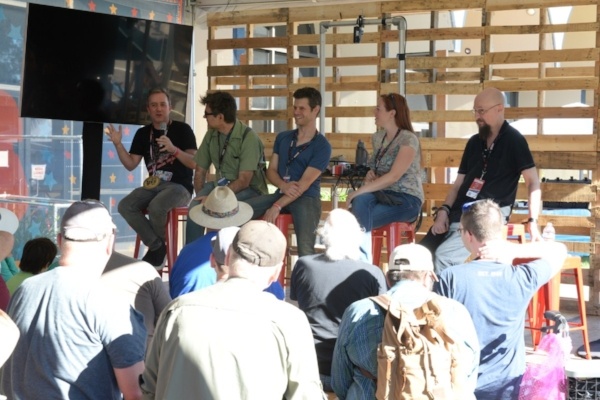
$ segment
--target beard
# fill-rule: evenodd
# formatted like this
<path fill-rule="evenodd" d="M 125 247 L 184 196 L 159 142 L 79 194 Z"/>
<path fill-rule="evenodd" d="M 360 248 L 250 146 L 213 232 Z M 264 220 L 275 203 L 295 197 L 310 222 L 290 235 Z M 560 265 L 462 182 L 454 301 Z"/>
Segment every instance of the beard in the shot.
<path fill-rule="evenodd" d="M 479 126 L 479 130 L 478 134 L 481 139 L 482 140 L 487 142 L 487 140 L 491 135 L 491 126 L 484 122 L 483 125 Z"/>

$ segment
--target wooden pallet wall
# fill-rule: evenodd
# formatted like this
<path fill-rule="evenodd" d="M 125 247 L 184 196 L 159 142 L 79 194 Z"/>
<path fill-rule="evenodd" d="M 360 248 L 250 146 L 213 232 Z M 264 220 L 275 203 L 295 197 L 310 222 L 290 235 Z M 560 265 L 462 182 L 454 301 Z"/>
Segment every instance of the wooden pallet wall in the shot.
<path fill-rule="evenodd" d="M 599 49 L 599 0 L 448 0 L 442 1 L 404 0 L 335 5 L 320 5 L 259 10 L 209 13 L 207 17 L 209 64 L 206 72 L 209 90 L 226 90 L 241 100 L 238 117 L 247 122 L 266 120 L 282 120 L 288 128 L 293 128 L 292 91 L 304 86 L 319 87 L 318 78 L 298 78 L 299 68 L 319 67 L 319 58 L 299 58 L 299 46 L 319 46 L 319 21 L 356 20 L 359 14 L 366 19 L 424 14 L 432 21 L 428 27 L 407 27 L 408 46 L 426 43 L 427 53 L 409 54 L 406 63 L 406 94 L 411 95 L 428 95 L 432 105 L 430 110 L 412 110 L 413 122 L 425 123 L 436 138 L 422 138 L 423 157 L 427 173 L 425 214 L 430 216 L 432 207 L 444 200 L 449 184 L 444 181 L 446 167 L 458 167 L 466 139 L 445 137 L 453 124 L 474 122 L 470 108 L 452 109 L 449 99 L 458 96 L 467 96 L 471 99 L 485 87 L 493 86 L 503 91 L 529 95 L 530 100 L 524 106 L 506 108 L 506 119 L 537 118 L 537 135 L 527 137 L 538 168 L 572 170 L 575 177 L 581 169 L 592 171 L 592 184 L 543 183 L 542 188 L 544 201 L 590 203 L 592 217 L 541 217 L 541 226 L 551 219 L 558 233 L 590 235 L 590 243 L 572 242 L 566 243 L 570 250 L 591 254 L 591 268 L 585 279 L 590 288 L 589 312 L 600 313 L 600 211 L 597 193 L 600 173 L 598 133 L 599 78 L 600 74 Z M 333 105 L 327 105 L 327 136 L 332 144 L 334 155 L 343 155 L 352 162 L 357 139 L 365 140 L 370 150 L 370 134 L 363 132 L 340 132 L 339 126 L 345 119 L 372 118 L 374 104 L 338 105 L 342 93 L 351 92 L 366 94 L 397 92 L 396 53 L 388 51 L 398 42 L 398 30 L 379 27 L 374 30 L 365 30 L 361 43 L 374 45 L 373 55 L 349 56 L 340 49 L 352 43 L 352 32 L 330 28 L 326 36 L 327 64 L 326 92 L 331 95 Z M 544 135 L 542 121 L 548 118 L 593 118 L 593 133 L 588 135 L 572 135 L 570 131 L 557 135 Z M 588 7 L 589 21 L 569 24 L 549 24 L 548 8 L 562 6 Z M 546 101 L 550 92 L 562 93 L 580 91 L 591 96 L 590 106 L 559 107 Z M 479 17 L 478 23 L 455 28 L 438 26 L 438 17 L 449 10 L 466 10 Z M 586 35 L 591 46 L 578 48 L 552 49 L 551 34 L 562 32 Z M 286 54 L 286 63 L 262 65 L 253 62 L 255 49 L 277 49 Z M 277 110 L 252 110 L 249 106 L 253 98 L 287 98 L 288 108 Z M 499 23 L 509 12 L 524 13 L 528 8 L 538 15 L 536 22 L 528 24 Z M 439 51 L 438 43 L 457 40 L 476 45 L 470 54 Z M 284 26 L 288 35 L 281 37 L 252 37 L 255 26 Z M 315 22 L 316 34 L 297 34 L 298 25 Z M 269 154 L 277 132 L 260 132 Z M 232 38 L 233 28 L 241 28 L 251 33 L 244 38 Z M 233 65 L 233 49 L 242 49 L 241 65 Z M 365 74 L 343 74 L 344 68 L 359 67 Z M 502 38 L 514 41 L 509 51 L 499 44 Z M 526 188 L 520 187 L 517 199 L 527 200 Z M 432 224 L 431 217 L 425 217 L 422 232 Z M 527 42 L 532 49 L 521 50 L 518 44 Z M 512 220 L 518 223 L 523 217 L 513 214 Z"/>

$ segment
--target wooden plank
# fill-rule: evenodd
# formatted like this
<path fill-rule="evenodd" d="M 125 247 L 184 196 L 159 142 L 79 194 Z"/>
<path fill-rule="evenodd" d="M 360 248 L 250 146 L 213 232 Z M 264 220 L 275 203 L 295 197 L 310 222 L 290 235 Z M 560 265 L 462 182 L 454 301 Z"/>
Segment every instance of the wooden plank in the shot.
<path fill-rule="evenodd" d="M 231 89 L 227 90 L 234 98 L 257 97 L 286 97 L 289 93 L 289 89 L 285 88 L 273 89 L 268 88 L 266 89 Z"/>
<path fill-rule="evenodd" d="M 464 71 L 460 72 L 450 71 L 443 72 L 438 72 L 436 75 L 436 82 L 443 82 L 454 81 L 452 82 L 461 81 L 479 81 L 481 75 L 479 71 Z M 407 75 L 407 81 L 409 81 L 408 74 Z"/>
<path fill-rule="evenodd" d="M 406 62 L 407 69 L 431 69 L 436 68 L 440 69 L 463 68 L 484 68 L 484 56 L 466 56 L 444 57 L 412 57 L 408 56 Z M 398 62 L 397 58 L 386 58 L 381 60 L 381 66 L 382 70 L 393 69 L 397 68 Z"/>
<path fill-rule="evenodd" d="M 233 26 L 240 25 L 244 26 L 250 22 L 253 24 L 263 24 L 267 23 L 276 24 L 281 24 L 282 21 L 288 20 L 289 10 L 288 8 L 274 8 L 270 9 L 233 11 L 221 12 L 207 13 L 207 26 L 211 27 L 226 26 Z"/>
<path fill-rule="evenodd" d="M 588 78 L 559 78 L 553 79 L 549 78 L 522 80 L 503 80 L 505 81 L 498 80 L 488 81 L 484 83 L 484 86 L 492 86 L 497 88 L 502 91 L 507 91 L 516 92 L 521 91 L 566 90 L 595 90 L 598 86 L 598 77 Z"/>
<path fill-rule="evenodd" d="M 590 152 L 533 152 L 534 160 L 538 169 L 561 169 L 584 170 L 592 170 L 597 166 L 596 152 L 588 151 Z"/>
<path fill-rule="evenodd" d="M 261 75 L 287 75 L 289 69 L 287 64 L 270 64 L 266 65 L 248 65 L 226 66 L 207 66 L 207 76 L 211 77 L 224 76 L 238 76 Z"/>
<path fill-rule="evenodd" d="M 514 9 L 522 9 L 546 7 L 573 6 L 578 5 L 597 5 L 597 0 L 488 0 L 485 7 L 487 11 L 511 10 Z"/>
<path fill-rule="evenodd" d="M 597 140 L 595 135 L 527 135 L 525 137 L 532 152 L 588 152 L 595 149 Z M 467 139 L 451 138 L 421 138 L 420 140 L 423 150 L 440 150 L 444 151 L 451 150 L 458 150 L 463 151 L 466 144 Z"/>
<path fill-rule="evenodd" d="M 557 77 L 591 77 L 595 75 L 594 67 L 565 67 L 557 68 L 555 67 L 545 68 L 546 73 L 546 77 L 550 78 Z M 538 68 L 494 68 L 491 76 L 505 78 L 515 78 L 519 79 L 530 78 L 538 78 Z"/>
<path fill-rule="evenodd" d="M 481 83 L 449 83 L 437 82 L 435 83 L 406 83 L 406 94 L 418 94 L 427 95 L 431 94 L 436 95 L 477 95 L 482 89 Z M 393 86 L 397 86 L 397 84 L 389 83 L 391 84 L 382 84 L 381 86 L 384 92 L 390 92 L 393 90 Z"/>
<path fill-rule="evenodd" d="M 505 118 L 510 119 L 537 118 L 592 118 L 596 116 L 597 111 L 590 107 L 528 107 L 512 108 L 505 108 Z"/>
<path fill-rule="evenodd" d="M 579 61 L 598 61 L 598 48 L 586 48 L 584 49 L 547 50 L 529 51 L 495 52 L 489 53 L 484 56 L 486 65 L 501 64 L 536 63 L 556 62 Z"/>
<path fill-rule="evenodd" d="M 595 227 L 594 219 L 591 217 L 586 217 L 564 216 L 541 214 L 538 218 L 538 226 L 542 227 L 546 225 L 547 222 L 552 222 L 557 229 L 561 233 L 563 232 L 563 228 L 568 227 L 575 227 L 589 229 Z M 528 214 L 521 214 L 513 212 L 510 218 L 510 223 L 521 223 L 528 218 Z"/>
<path fill-rule="evenodd" d="M 284 110 L 238 110 L 237 117 L 242 120 L 286 120 L 292 117 L 291 112 L 286 109 Z"/>
<path fill-rule="evenodd" d="M 407 29 L 406 41 L 422 41 L 445 40 L 483 39 L 485 36 L 485 29 L 482 27 L 463 27 L 459 28 L 445 28 L 423 29 Z M 398 40 L 398 31 L 390 30 L 382 32 L 381 39 L 385 42 L 393 42 Z"/>
<path fill-rule="evenodd" d="M 349 57 L 327 58 L 325 63 L 328 67 L 351 66 L 356 66 L 379 65 L 379 57 Z M 303 58 L 299 59 L 295 58 L 288 58 L 288 66 L 292 68 L 311 67 L 318 67 L 320 62 L 318 58 Z"/>
<path fill-rule="evenodd" d="M 316 7 L 305 6 L 297 7 L 293 7 L 289 9 L 289 22 L 312 22 L 319 21 L 342 20 L 347 19 L 356 21 L 358 15 L 361 15 L 365 18 L 380 18 L 382 14 L 381 6 L 379 2 L 365 2 L 361 3 L 344 3 L 343 6 L 338 5 L 326 6 L 320 5 Z"/>
<path fill-rule="evenodd" d="M 412 11 L 419 11 L 428 10 L 432 11 L 439 10 L 456 10 L 484 8 L 486 4 L 486 0 L 446 0 L 442 1 L 418 0 L 405 0 L 401 1 L 385 1 L 381 3 L 381 11 L 384 13 L 390 13 Z"/>
<path fill-rule="evenodd" d="M 260 38 L 222 39 L 215 39 L 207 41 L 207 46 L 208 50 L 231 49 L 235 49 L 242 48 L 246 49 L 253 48 L 286 48 L 288 44 L 288 37 L 262 37 Z"/>
<path fill-rule="evenodd" d="M 588 22 L 584 23 L 557 24 L 541 25 L 533 25 L 499 26 L 485 26 L 485 35 L 508 35 L 537 34 L 542 34 L 562 32 L 596 32 L 600 25 L 596 22 Z"/>

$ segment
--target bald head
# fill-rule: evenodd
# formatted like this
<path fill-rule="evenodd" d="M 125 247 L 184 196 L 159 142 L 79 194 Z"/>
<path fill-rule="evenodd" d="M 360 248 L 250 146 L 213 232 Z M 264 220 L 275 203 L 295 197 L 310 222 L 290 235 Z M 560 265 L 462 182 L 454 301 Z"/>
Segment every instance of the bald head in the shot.
<path fill-rule="evenodd" d="M 504 96 L 502 92 L 496 88 L 492 87 L 486 88 L 477 95 L 475 102 L 480 101 L 484 102 L 488 102 L 491 104 L 500 104 L 504 105 L 505 101 Z"/>

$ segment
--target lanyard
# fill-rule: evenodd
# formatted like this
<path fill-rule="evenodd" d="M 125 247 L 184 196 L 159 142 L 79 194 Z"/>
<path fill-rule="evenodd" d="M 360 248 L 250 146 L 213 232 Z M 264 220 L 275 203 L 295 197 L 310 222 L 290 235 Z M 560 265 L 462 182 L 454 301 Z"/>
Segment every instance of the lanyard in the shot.
<path fill-rule="evenodd" d="M 226 137 L 225 142 L 219 156 L 219 164 L 217 167 L 218 170 L 220 175 L 222 176 L 222 173 L 221 168 L 226 150 L 227 150 L 229 141 L 232 134 L 233 128 Z M 221 135 L 222 134 L 218 133 L 218 137 L 219 147 L 221 147 L 220 139 Z"/>
<path fill-rule="evenodd" d="M 286 176 L 288 175 L 289 169 L 290 164 L 304 151 L 308 148 L 310 144 L 314 141 L 319 133 L 318 134 L 318 130 L 311 140 L 303 145 L 297 149 L 296 153 L 292 157 L 292 148 L 296 148 L 296 144 L 298 140 L 298 130 L 296 130 L 290 143 L 290 147 L 288 149 L 288 158 L 286 166 Z"/>
<path fill-rule="evenodd" d="M 399 128 L 396 133 L 394 137 L 383 150 L 383 153 L 382 150 L 383 144 L 387 135 L 386 133 L 382 138 L 381 144 L 375 157 L 375 174 L 377 175 L 379 164 L 381 160 L 387 152 L 394 141 L 399 135 L 401 130 Z"/>
<path fill-rule="evenodd" d="M 158 154 L 158 145 L 155 139 L 154 138 L 154 131 L 152 126 L 151 128 L 150 135 L 149 139 L 150 145 L 149 153 L 150 152 L 151 167 L 150 176 L 154 176 L 156 172 L 156 166 L 158 157 L 157 156 L 155 160 L 154 153 L 156 149 Z"/>
<path fill-rule="evenodd" d="M 500 138 L 500 132 L 498 135 L 490 146 L 489 149 L 487 148 L 482 149 L 482 153 L 483 165 L 482 171 L 480 179 L 483 180 L 484 177 L 487 172 L 488 165 L 488 161 L 491 156 L 493 150 L 495 146 L 496 141 Z"/>

